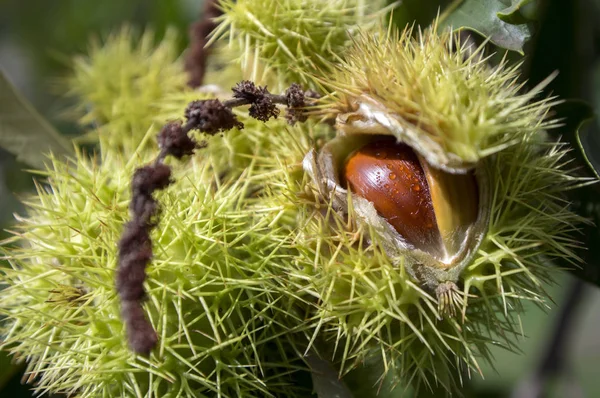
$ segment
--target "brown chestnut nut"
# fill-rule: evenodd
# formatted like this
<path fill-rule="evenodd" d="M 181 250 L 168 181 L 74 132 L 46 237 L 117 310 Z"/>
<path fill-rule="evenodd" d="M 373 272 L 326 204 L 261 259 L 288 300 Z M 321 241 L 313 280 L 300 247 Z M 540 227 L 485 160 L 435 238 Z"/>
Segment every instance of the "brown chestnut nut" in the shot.
<path fill-rule="evenodd" d="M 343 172 L 342 180 L 352 192 L 371 202 L 377 211 L 405 240 L 416 248 L 429 253 L 441 260 L 445 260 L 454 256 L 459 250 L 467 229 L 477 219 L 477 187 L 475 178 L 472 174 L 461 175 L 451 174 L 432 168 L 407 145 L 398 142 L 392 137 L 383 137 L 360 148 L 348 156 Z"/>
<path fill-rule="evenodd" d="M 440 236 L 425 174 L 417 156 L 411 148 L 404 144 L 396 144 L 394 137 L 373 142 L 356 151 L 347 159 L 344 171 L 344 178 L 350 190 L 371 202 L 380 215 L 386 219 L 407 241 L 423 251 L 428 247 L 440 245 Z"/>

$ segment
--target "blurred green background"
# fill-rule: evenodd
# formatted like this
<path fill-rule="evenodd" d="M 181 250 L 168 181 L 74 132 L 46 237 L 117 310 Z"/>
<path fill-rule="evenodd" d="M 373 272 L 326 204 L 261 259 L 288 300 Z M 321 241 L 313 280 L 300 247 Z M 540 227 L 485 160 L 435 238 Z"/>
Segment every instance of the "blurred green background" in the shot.
<path fill-rule="evenodd" d="M 152 27 L 159 38 L 167 26 L 175 26 L 181 34 L 181 50 L 187 46 L 187 27 L 200 15 L 203 0 L 105 0 L 101 2 L 76 0 L 0 0 L 0 67 L 14 85 L 32 102 L 34 106 L 64 134 L 74 135 L 79 133 L 77 126 L 62 116 L 70 104 L 61 91 L 58 82 L 69 73 L 70 60 L 74 55 L 86 52 L 90 37 L 103 37 L 125 24 L 139 28 Z M 472 397 L 529 397 L 521 387 L 535 371 L 551 345 L 550 340 L 563 305 L 573 289 L 582 290 L 583 298 L 575 305 L 570 305 L 567 312 L 574 315 L 571 334 L 566 337 L 566 355 L 560 358 L 561 369 L 558 377 L 553 381 L 549 397 L 600 397 L 600 290 L 590 285 L 575 284 L 573 276 L 563 273 L 557 285 L 547 287 L 556 303 L 546 312 L 532 305 L 521 320 L 527 335 L 520 343 L 521 354 L 495 350 L 494 367 L 484 367 L 485 381 L 476 375 L 465 387 L 465 395 Z M 596 28 L 599 1 L 557 1 L 546 1 L 544 7 L 540 6 L 540 21 L 534 28 L 535 37 L 527 46 L 526 68 L 532 81 L 539 81 L 555 69 L 561 73 L 550 88 L 562 97 L 589 100 L 597 110 L 600 103 L 600 76 L 598 62 L 599 49 Z M 17 198 L 32 190 L 31 176 L 22 170 L 28 167 L 15 161 L 14 157 L 0 149 L 0 229 L 10 228 L 14 213 L 22 211 Z M 5 353 L 0 353 L 0 397 L 30 397 L 28 387 L 21 384 L 22 366 L 12 363 Z M 402 10 L 396 17 L 398 21 L 429 20 L 445 1 L 405 0 Z M 593 122 L 585 132 L 591 141 L 597 140 L 597 125 Z M 0 239 L 7 234 L 0 231 Z"/>

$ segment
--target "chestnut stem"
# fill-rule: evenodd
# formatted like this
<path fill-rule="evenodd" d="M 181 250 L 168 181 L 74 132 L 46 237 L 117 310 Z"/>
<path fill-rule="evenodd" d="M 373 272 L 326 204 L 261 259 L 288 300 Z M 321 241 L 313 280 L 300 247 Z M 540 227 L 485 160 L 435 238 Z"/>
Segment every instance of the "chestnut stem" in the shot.
<path fill-rule="evenodd" d="M 240 106 L 249 105 L 254 102 L 250 100 L 245 98 L 233 98 L 223 102 L 223 105 L 229 108 L 239 107 Z M 263 97 L 270 99 L 272 103 L 283 105 L 288 105 L 287 99 L 285 95 L 278 95 L 267 93 Z"/>

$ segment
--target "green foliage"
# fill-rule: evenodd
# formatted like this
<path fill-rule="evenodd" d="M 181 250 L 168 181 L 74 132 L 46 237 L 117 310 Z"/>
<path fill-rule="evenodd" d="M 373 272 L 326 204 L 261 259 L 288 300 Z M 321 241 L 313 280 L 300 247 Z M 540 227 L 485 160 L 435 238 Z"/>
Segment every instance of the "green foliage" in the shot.
<path fill-rule="evenodd" d="M 311 369 L 312 380 L 313 388 L 319 397 L 353 398 L 354 396 L 348 388 L 338 377 L 337 371 L 330 362 L 319 357 L 313 354 L 309 354 L 305 358 Z"/>
<path fill-rule="evenodd" d="M 511 0 L 511 5 L 505 9 L 498 12 L 498 17 L 504 21 L 513 25 L 522 24 L 529 22 L 536 16 L 536 11 L 535 7 L 537 0 Z"/>
<path fill-rule="evenodd" d="M 34 167 L 43 168 L 45 156 L 51 151 L 57 155 L 64 155 L 72 153 L 72 148 L 68 141 L 64 138 L 43 118 L 37 112 L 26 99 L 21 96 L 9 82 L 0 70 L 0 146 L 15 155 L 18 160 Z"/>
<path fill-rule="evenodd" d="M 2 371 L 0 374 L 0 391 L 7 385 L 11 378 L 15 376 L 20 370 L 20 366 L 14 364 L 11 357 L 5 352 L 0 352 L 0 368 Z"/>
<path fill-rule="evenodd" d="M 531 31 L 525 22 L 530 22 L 520 13 L 520 9 L 530 2 L 529 0 L 478 0 L 455 0 L 452 6 L 441 15 L 441 25 L 458 29 L 467 29 L 472 30 L 487 38 L 493 43 L 500 47 L 515 51 L 523 54 L 523 48 L 525 44 L 531 37 Z"/>
<path fill-rule="evenodd" d="M 584 103 L 579 105 L 577 116 L 580 116 L 576 119 L 578 124 L 573 130 L 575 133 L 575 140 L 585 159 L 585 161 L 596 176 L 600 179 L 600 159 L 597 148 L 600 148 L 600 134 L 598 134 L 598 126 L 600 122 L 597 119 L 598 112 L 600 111 L 600 67 L 595 66 L 593 73 L 594 92 L 596 93 L 593 98 L 593 108 Z"/>
<path fill-rule="evenodd" d="M 588 165 L 590 171 L 598 178 L 600 178 L 600 159 L 598 159 L 596 153 L 593 149 L 599 146 L 598 137 L 593 137 L 593 132 L 590 128 L 590 123 L 593 125 L 595 117 L 593 110 L 585 103 L 581 102 L 572 102 L 568 104 L 572 106 L 571 114 L 571 118 L 575 117 L 576 122 L 571 131 L 573 131 L 575 140 L 585 163 Z"/>

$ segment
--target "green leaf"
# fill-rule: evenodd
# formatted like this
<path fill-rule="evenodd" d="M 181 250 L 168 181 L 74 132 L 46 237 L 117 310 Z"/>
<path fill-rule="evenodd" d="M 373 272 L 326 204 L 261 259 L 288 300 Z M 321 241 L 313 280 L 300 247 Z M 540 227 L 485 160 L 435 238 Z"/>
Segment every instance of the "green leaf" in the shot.
<path fill-rule="evenodd" d="M 338 373 L 330 362 L 321 358 L 315 353 L 310 352 L 304 359 L 310 368 L 313 382 L 313 387 L 319 398 L 352 398 L 354 397 L 348 388 L 339 378 Z"/>
<path fill-rule="evenodd" d="M 0 393 L 3 389 L 5 385 L 6 386 L 12 377 L 20 371 L 24 366 L 24 364 L 16 364 L 13 359 L 8 353 L 4 351 L 0 351 Z"/>
<path fill-rule="evenodd" d="M 498 12 L 498 17 L 505 22 L 515 25 L 529 23 L 534 17 L 529 13 L 523 13 L 522 10 L 530 7 L 535 5 L 533 0 L 512 0 L 512 4 L 505 9 Z"/>
<path fill-rule="evenodd" d="M 593 224 L 585 225 L 579 225 L 580 230 L 578 234 L 573 237 L 582 244 L 582 249 L 577 253 L 583 260 L 580 266 L 575 267 L 569 261 L 554 259 L 553 263 L 557 266 L 567 269 L 579 278 L 596 285 L 600 286 L 600 184 L 595 183 L 566 193 L 574 211 L 593 222 Z M 554 107 L 552 116 L 562 121 L 562 126 L 549 131 L 554 137 L 569 144 L 573 149 L 572 153 L 574 160 L 572 167 L 577 167 L 579 171 L 590 177 L 596 172 L 588 154 L 595 154 L 600 148 L 598 144 L 593 145 L 587 140 L 593 135 L 595 124 L 589 122 L 594 116 L 594 111 L 590 104 L 584 101 L 576 99 L 569 99 Z M 586 170 L 586 163 L 590 167 L 591 173 Z"/>
<path fill-rule="evenodd" d="M 587 201 L 579 204 L 582 206 L 581 212 L 592 221 L 595 225 L 586 226 L 581 232 L 586 250 L 581 253 L 584 263 L 580 268 L 570 270 L 574 275 L 585 281 L 600 287 L 600 204 L 598 201 L 598 189 L 595 187 L 588 187 L 586 190 L 588 193 Z"/>
<path fill-rule="evenodd" d="M 469 29 L 489 38 L 492 43 L 500 47 L 523 54 L 523 46 L 531 36 L 530 28 L 525 24 L 515 24 L 505 21 L 518 20 L 516 12 L 529 0 L 516 1 L 504 0 L 458 0 L 448 7 L 440 17 L 440 26 L 449 27 L 456 30 Z"/>
<path fill-rule="evenodd" d="M 577 127 L 575 140 L 583 156 L 585 161 L 597 178 L 600 178 L 600 120 L 596 119 L 595 124 L 585 124 L 595 116 L 593 110 L 590 108 L 586 118 Z M 600 112 L 600 66 L 595 66 L 593 74 L 593 105 L 596 113 Z"/>
<path fill-rule="evenodd" d="M 590 128 L 584 128 L 595 116 L 590 108 L 590 113 L 584 118 L 580 122 L 575 131 L 575 137 L 578 147 L 581 152 L 583 159 L 596 178 L 600 178 L 600 136 L 598 133 L 598 129 Z"/>
<path fill-rule="evenodd" d="M 12 85 L 0 70 L 0 146 L 15 155 L 18 160 L 36 168 L 43 168 L 46 153 L 52 152 L 58 155 L 65 154 L 71 154 L 73 150 L 68 140 L 61 136 L 33 107 Z"/>
<path fill-rule="evenodd" d="M 386 375 L 386 370 L 380 355 L 376 352 L 366 358 L 361 366 L 353 370 L 346 375 L 343 380 L 353 392 L 355 397 L 366 398 L 409 398 L 413 395 L 412 390 L 404 385 L 400 384 L 393 370 L 389 370 Z M 385 374 L 385 377 L 381 377 Z"/>

